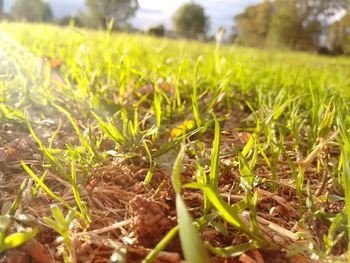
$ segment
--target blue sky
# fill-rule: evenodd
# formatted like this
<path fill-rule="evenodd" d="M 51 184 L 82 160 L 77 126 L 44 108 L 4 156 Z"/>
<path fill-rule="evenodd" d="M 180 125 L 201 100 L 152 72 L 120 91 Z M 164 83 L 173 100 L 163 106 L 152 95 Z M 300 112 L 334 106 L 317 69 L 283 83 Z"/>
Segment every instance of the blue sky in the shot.
<path fill-rule="evenodd" d="M 130 21 L 133 25 L 141 29 L 146 29 L 151 26 L 156 25 L 161 23 L 165 25 L 167 29 L 171 29 L 171 16 L 179 6 L 188 1 L 189 0 L 139 0 L 140 7 L 136 15 Z M 231 28 L 233 24 L 233 16 L 243 11 L 246 6 L 260 2 L 262 0 L 197 0 L 195 2 L 203 6 L 210 21 L 210 26 L 209 33 L 214 34 L 219 27 L 223 26 L 227 29 Z M 85 0 L 45 0 L 50 3 L 54 11 L 55 16 L 60 17 L 65 15 L 74 14 L 80 10 L 84 9 Z M 5 0 L 5 10 L 9 10 L 14 0 Z"/>

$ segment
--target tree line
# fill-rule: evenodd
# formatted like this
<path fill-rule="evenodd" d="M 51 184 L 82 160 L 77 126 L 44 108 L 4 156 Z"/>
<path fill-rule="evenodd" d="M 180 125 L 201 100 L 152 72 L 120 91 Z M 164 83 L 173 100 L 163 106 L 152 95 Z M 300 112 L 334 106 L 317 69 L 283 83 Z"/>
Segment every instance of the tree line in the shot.
<path fill-rule="evenodd" d="M 349 11 L 350 5 L 350 0 L 275 0 L 273 1 L 265 1 L 261 3 L 247 7 L 243 12 L 235 17 L 235 22 L 233 39 L 238 44 L 256 47 L 273 47 L 312 51 L 320 48 L 320 43 L 324 45 L 323 49 L 325 53 L 327 46 L 328 52 L 339 53 L 350 53 L 350 15 Z M 341 18 L 338 17 L 344 14 Z"/>
<path fill-rule="evenodd" d="M 300 50 L 313 51 L 318 49 L 325 53 L 330 52 L 334 54 L 350 53 L 350 0 L 265 0 L 258 4 L 248 6 L 242 13 L 234 16 L 232 40 L 235 44 L 263 48 L 284 48 Z M 42 0 L 16 0 L 9 14 L 4 14 L 3 9 L 4 0 L 0 0 L 0 19 L 5 18 L 11 20 L 25 20 L 31 22 L 55 22 L 64 25 L 74 22 L 76 26 L 83 26 L 93 28 L 106 28 L 113 19 L 113 29 L 124 30 L 132 26 L 127 22 L 135 14 L 139 7 L 138 0 L 85 0 L 86 9 L 72 17 L 68 16 L 58 20 L 54 18 L 50 5 Z M 205 39 L 210 23 L 203 7 L 193 1 L 189 1 L 175 11 L 172 18 L 174 30 L 178 36 L 200 39 Z M 148 33 L 158 36 L 163 36 L 166 30 L 163 24 L 149 28 Z M 320 48 L 320 42 L 325 47 Z"/>
<path fill-rule="evenodd" d="M 54 19 L 53 12 L 51 6 L 46 2 L 42 0 L 15 0 L 10 12 L 6 14 L 3 12 L 4 0 L 0 0 L 0 19 L 3 18 L 9 20 L 35 22 L 55 22 L 61 25 L 67 25 L 72 22 L 79 27 L 99 28 L 105 29 L 110 25 L 110 21 L 113 20 L 113 29 L 120 30 L 127 29 L 131 26 L 128 21 L 136 12 L 139 7 L 138 0 L 85 0 L 86 9 L 73 16 L 66 16 L 60 19 Z M 185 37 L 193 38 L 197 38 L 205 35 L 208 23 L 208 19 L 205 15 L 204 8 L 193 2 L 189 2 L 180 7 L 174 14 L 173 19 L 175 29 L 178 34 Z M 149 29 L 149 33 L 159 36 L 165 35 L 165 28 L 162 24 Z"/>

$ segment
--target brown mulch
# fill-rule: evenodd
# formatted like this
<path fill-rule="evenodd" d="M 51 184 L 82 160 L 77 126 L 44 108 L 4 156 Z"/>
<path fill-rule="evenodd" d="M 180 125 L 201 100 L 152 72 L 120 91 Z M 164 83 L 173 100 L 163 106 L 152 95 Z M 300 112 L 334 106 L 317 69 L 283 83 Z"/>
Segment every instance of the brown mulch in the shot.
<path fill-rule="evenodd" d="M 128 262 L 140 262 L 176 224 L 175 195 L 171 185 L 169 172 L 161 169 L 156 169 L 150 185 L 145 185 L 143 181 L 147 173 L 148 165 L 144 160 L 134 162 L 127 159 L 109 157 L 100 166 L 92 168 L 86 178 L 82 175 L 82 167 L 77 167 L 78 185 L 82 199 L 86 204 L 91 214 L 92 221 L 88 228 L 84 229 L 83 223 L 77 220 L 71 230 L 72 244 L 77 262 L 108 262 L 112 254 L 124 253 Z M 279 181 L 277 190 L 272 192 L 262 184 L 257 186 L 255 190 L 259 193 L 258 212 L 258 223 L 265 236 L 280 248 L 275 251 L 258 250 L 245 253 L 239 257 L 226 257 L 212 256 L 212 262 L 235 262 L 252 263 L 275 262 L 301 263 L 316 262 L 301 254 L 286 258 L 285 248 L 296 241 L 295 231 L 309 233 L 320 238 L 328 232 L 328 226 L 310 217 L 308 230 L 299 227 L 298 201 L 289 166 L 282 159 L 277 170 Z M 1 126 L 0 135 L 2 143 L 0 147 L 0 208 L 7 202 L 13 202 L 17 191 L 24 179 L 29 178 L 20 165 L 22 159 L 39 175 L 43 174 L 43 154 L 25 127 L 13 124 Z M 236 130 L 240 125 L 238 117 L 232 117 L 223 125 L 222 150 L 228 156 L 221 158 L 221 171 L 219 186 L 221 196 L 230 203 L 241 201 L 245 193 L 235 190 L 240 182 L 240 176 L 231 159 L 236 157 L 232 151 L 232 143 L 238 150 L 244 146 L 252 134 Z M 0 262 L 17 262 L 21 263 L 38 262 L 62 262 L 64 243 L 53 230 L 40 223 L 42 230 L 35 239 L 16 249 L 7 251 L 0 255 Z M 241 234 L 218 219 L 217 223 L 226 227 L 228 234 L 220 233 L 211 225 L 206 226 L 201 232 L 204 240 L 213 246 L 222 247 L 239 244 L 248 240 Z M 44 191 L 40 190 L 38 195 L 23 200 L 17 212 L 34 216 L 39 221 L 44 216 L 51 217 L 50 206 L 55 203 Z M 74 196 L 69 182 L 50 169 L 44 182 L 58 195 L 71 205 L 75 206 Z M 182 262 L 182 253 L 179 238 L 177 236 L 153 262 Z M 338 193 L 331 187 L 332 183 L 327 181 L 322 189 L 313 163 L 305 171 L 305 180 L 310 180 L 313 193 L 324 194 Z M 197 218 L 201 216 L 201 208 L 203 204 L 203 197 L 200 191 L 184 190 L 183 197 L 193 216 Z M 68 143 L 77 143 L 77 137 L 71 135 L 72 130 L 67 123 L 66 123 L 53 144 L 57 149 Z M 187 158 L 182 182 L 194 181 L 195 159 Z M 55 131 L 55 125 L 49 122 L 44 125 L 39 125 L 35 130 L 46 143 L 49 137 L 47 130 Z M 271 180 L 271 175 L 265 164 L 261 161 L 254 172 L 262 180 Z M 344 207 L 344 201 L 335 203 L 324 204 L 327 211 L 337 213 Z M 209 152 L 213 139 L 213 134 L 208 132 L 203 139 Z M 27 187 L 29 189 L 34 186 L 34 182 L 30 180 Z M 339 248 L 338 255 L 344 253 L 344 248 Z M 18 229 L 16 225 L 11 231 Z M 110 147 L 107 142 L 104 147 Z M 208 173 L 209 168 L 205 167 Z"/>

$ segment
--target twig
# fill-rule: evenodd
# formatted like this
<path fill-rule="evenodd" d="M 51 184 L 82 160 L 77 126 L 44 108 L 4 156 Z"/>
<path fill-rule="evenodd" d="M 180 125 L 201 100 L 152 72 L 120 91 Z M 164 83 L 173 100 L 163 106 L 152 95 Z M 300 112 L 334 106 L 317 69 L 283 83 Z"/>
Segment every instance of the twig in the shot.
<path fill-rule="evenodd" d="M 132 223 L 132 221 L 131 219 L 127 219 L 129 220 L 122 221 L 103 228 L 97 229 L 90 231 L 86 232 L 82 232 L 74 234 L 74 237 L 88 235 L 94 235 L 100 234 L 123 227 Z"/>
<path fill-rule="evenodd" d="M 316 190 L 315 195 L 316 197 L 317 195 L 317 197 L 321 195 L 325 187 L 328 177 L 327 171 L 326 173 L 325 170 L 322 175 L 321 183 L 318 189 Z"/>

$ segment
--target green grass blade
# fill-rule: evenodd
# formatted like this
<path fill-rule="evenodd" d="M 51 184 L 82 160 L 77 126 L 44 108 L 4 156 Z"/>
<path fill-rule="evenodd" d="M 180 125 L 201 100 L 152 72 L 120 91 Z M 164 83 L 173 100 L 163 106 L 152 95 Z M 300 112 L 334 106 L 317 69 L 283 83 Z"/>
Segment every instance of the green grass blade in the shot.
<path fill-rule="evenodd" d="M 214 247 L 208 243 L 205 244 L 208 249 L 214 254 L 218 255 L 222 257 L 237 257 L 250 250 L 258 248 L 255 245 L 250 242 L 247 243 L 245 243 L 233 246 L 225 247 Z"/>
<path fill-rule="evenodd" d="M 155 89 L 153 105 L 155 113 L 156 121 L 156 126 L 158 129 L 158 131 L 161 127 L 162 117 L 162 109 L 161 107 L 162 103 L 162 99 L 161 92 L 158 87 Z M 157 133 L 158 135 L 158 132 Z"/>
<path fill-rule="evenodd" d="M 0 253 L 8 249 L 13 249 L 23 244 L 29 240 L 35 237 L 39 231 L 39 229 L 37 228 L 32 228 L 34 229 L 29 229 L 18 232 L 11 234 L 6 237 L 5 238 L 2 245 L 0 247 Z"/>
<path fill-rule="evenodd" d="M 320 138 L 326 138 L 331 130 L 332 128 L 336 112 L 335 104 L 333 102 L 329 104 L 327 109 L 318 127 L 318 131 L 317 136 Z"/>
<path fill-rule="evenodd" d="M 46 193 L 54 199 L 59 202 L 65 206 L 70 210 L 72 210 L 72 207 L 64 200 L 51 191 L 51 189 L 45 185 L 43 181 L 35 175 L 33 171 L 22 161 L 21 162 L 21 163 L 24 169 L 34 180 Z"/>
<path fill-rule="evenodd" d="M 114 142 L 119 145 L 123 144 L 126 140 L 126 139 L 118 129 L 118 128 L 113 125 L 113 124 L 109 122 L 107 123 L 102 120 L 96 113 L 92 112 L 92 114 L 97 121 L 100 127 L 104 134 L 105 134 Z"/>
<path fill-rule="evenodd" d="M 63 227 L 67 227 L 66 224 L 65 218 L 63 213 L 61 209 L 57 206 L 56 205 L 52 205 L 51 208 L 52 215 L 53 215 L 56 221 L 57 222 Z"/>
<path fill-rule="evenodd" d="M 153 162 L 151 153 L 147 145 L 147 142 L 145 141 L 143 141 L 143 145 L 147 154 L 149 161 L 150 166 L 148 170 L 147 174 L 144 181 L 146 183 L 144 184 L 149 184 L 151 182 L 153 175 L 153 173 L 155 166 Z"/>
<path fill-rule="evenodd" d="M 192 101 L 192 106 L 193 114 L 197 127 L 199 127 L 201 126 L 201 122 L 199 110 L 198 101 L 198 82 L 197 80 L 198 70 L 201 60 L 201 58 L 203 57 L 199 56 L 196 62 L 196 63 L 193 75 L 193 82 Z"/>
<path fill-rule="evenodd" d="M 243 150 L 242 149 L 242 154 L 245 158 L 247 156 L 251 149 L 257 141 L 259 137 L 260 133 L 262 129 L 262 125 L 261 125 L 260 121 L 257 121 L 257 123 L 256 128 L 254 132 L 250 137 Z"/>
<path fill-rule="evenodd" d="M 79 190 L 77 182 L 76 171 L 75 162 L 73 159 L 71 162 L 71 181 L 74 198 L 77 204 L 82 216 L 82 218 L 85 224 L 86 225 L 90 224 L 91 220 L 91 218 L 89 212 L 84 204 L 81 199 Z"/>
<path fill-rule="evenodd" d="M 179 152 L 174 164 L 173 168 L 172 177 L 172 181 L 173 187 L 176 193 L 179 194 L 181 190 L 181 178 L 180 178 L 183 167 L 183 163 L 185 156 L 185 147 L 186 146 L 182 145 Z"/>
<path fill-rule="evenodd" d="M 344 186 L 346 210 L 347 219 L 348 231 L 348 256 L 350 252 L 350 160 L 349 162 L 350 154 L 350 137 L 348 132 L 345 127 L 345 124 L 343 118 L 339 116 L 337 120 L 339 128 L 340 128 L 340 133 L 343 140 L 341 144 L 341 159 L 343 166 L 343 178 Z M 348 262 L 350 262 L 350 257 L 348 257 Z"/>
<path fill-rule="evenodd" d="M 91 158 L 95 157 L 96 154 L 95 153 L 90 144 L 87 140 L 83 135 L 80 130 L 77 123 L 76 122 L 68 111 L 62 107 L 58 105 L 54 104 L 54 105 L 56 108 L 67 116 L 80 141 L 82 145 L 88 152 Z"/>
<path fill-rule="evenodd" d="M 187 209 L 183 200 L 180 193 L 181 189 L 181 180 L 180 176 L 183 168 L 183 163 L 185 155 L 185 145 L 182 145 L 178 155 L 175 161 L 173 169 L 172 178 L 173 187 L 176 193 L 176 207 L 179 229 L 181 245 L 184 255 L 185 259 L 189 262 L 198 263 L 206 262 L 210 262 L 209 258 L 199 234 L 197 227 L 193 225 L 193 220 Z"/>
<path fill-rule="evenodd" d="M 211 157 L 211 162 L 209 178 L 210 178 L 210 183 L 213 187 L 217 187 L 220 167 L 220 159 L 219 161 L 220 155 L 220 125 L 217 118 L 216 117 L 214 113 L 213 115 L 215 126 L 214 139 L 212 152 Z"/>
<path fill-rule="evenodd" d="M 193 220 L 186 208 L 184 202 L 179 194 L 177 194 L 176 201 L 176 208 L 178 219 L 179 228 L 179 232 L 181 243 L 182 250 L 184 254 L 185 260 L 192 263 L 207 263 L 211 262 L 199 234 L 197 227 L 193 225 Z"/>
<path fill-rule="evenodd" d="M 151 251 L 142 262 L 143 263 L 152 263 L 153 261 L 156 257 L 170 242 L 176 235 L 178 232 L 179 228 L 178 224 L 177 226 L 173 227 L 160 242 L 156 245 L 154 249 L 151 250 Z"/>
<path fill-rule="evenodd" d="M 239 213 L 241 209 L 237 209 L 237 206 L 234 208 L 227 204 L 224 200 L 215 189 L 216 189 L 209 185 L 194 183 L 189 183 L 191 184 L 186 184 L 185 187 L 192 188 L 202 189 L 204 193 L 209 199 L 216 209 L 220 212 L 222 217 L 229 223 L 234 227 L 244 233 L 249 234 L 249 230 L 248 229 L 241 219 Z"/>
<path fill-rule="evenodd" d="M 34 139 L 37 143 L 41 151 L 43 151 L 44 155 L 46 156 L 53 166 L 54 167 L 56 167 L 64 176 L 66 178 L 68 177 L 67 173 L 64 168 L 59 162 L 52 154 L 51 151 L 46 148 L 34 131 L 31 125 L 27 116 L 26 117 L 26 123 L 29 130 Z"/>

